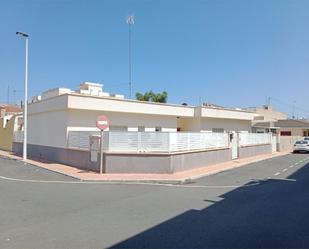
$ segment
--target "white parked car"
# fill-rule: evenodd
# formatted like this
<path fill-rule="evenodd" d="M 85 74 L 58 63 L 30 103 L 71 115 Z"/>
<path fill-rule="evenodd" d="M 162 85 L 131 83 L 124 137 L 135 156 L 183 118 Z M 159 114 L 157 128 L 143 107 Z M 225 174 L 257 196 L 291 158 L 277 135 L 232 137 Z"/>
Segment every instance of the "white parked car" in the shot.
<path fill-rule="evenodd" d="M 295 145 L 294 143 L 294 147 L 293 151 L 294 153 L 299 152 L 309 152 L 309 140 L 299 140 L 301 141 L 296 141 Z"/>
<path fill-rule="evenodd" d="M 309 141 L 309 137 L 304 137 L 303 140 Z"/>

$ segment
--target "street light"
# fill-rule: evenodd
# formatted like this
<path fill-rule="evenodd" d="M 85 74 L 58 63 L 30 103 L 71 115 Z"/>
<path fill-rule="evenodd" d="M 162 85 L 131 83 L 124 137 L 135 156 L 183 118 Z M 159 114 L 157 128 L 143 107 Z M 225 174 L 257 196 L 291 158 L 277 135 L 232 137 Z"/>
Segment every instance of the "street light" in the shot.
<path fill-rule="evenodd" d="M 23 160 L 26 161 L 27 159 L 27 121 L 28 123 L 27 117 L 28 113 L 27 109 L 28 97 L 28 47 L 29 35 L 25 33 L 21 32 L 16 32 L 16 35 L 26 39 L 25 40 L 26 44 L 25 49 L 26 49 L 25 56 L 25 73 L 24 100 L 24 115 L 23 113 L 24 119 L 24 127 L 23 146 Z"/>
<path fill-rule="evenodd" d="M 127 17 L 126 21 L 129 27 L 129 97 L 131 100 L 132 96 L 132 74 L 131 70 L 132 72 L 131 61 L 131 27 L 134 23 L 134 15 L 131 15 L 127 16 Z"/>

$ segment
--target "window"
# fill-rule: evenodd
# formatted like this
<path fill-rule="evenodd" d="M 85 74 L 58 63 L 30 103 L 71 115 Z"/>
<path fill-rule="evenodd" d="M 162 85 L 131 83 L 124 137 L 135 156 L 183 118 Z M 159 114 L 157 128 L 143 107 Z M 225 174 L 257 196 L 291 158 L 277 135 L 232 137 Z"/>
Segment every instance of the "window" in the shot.
<path fill-rule="evenodd" d="M 128 131 L 128 127 L 126 126 L 110 126 L 109 129 L 109 131 Z"/>
<path fill-rule="evenodd" d="M 217 133 L 224 133 L 224 129 L 222 128 L 212 128 L 212 132 Z"/>
<path fill-rule="evenodd" d="M 281 131 L 280 134 L 282 136 L 291 136 L 291 131 Z"/>
<path fill-rule="evenodd" d="M 162 131 L 162 127 L 156 126 L 155 129 L 156 132 L 161 132 Z"/>

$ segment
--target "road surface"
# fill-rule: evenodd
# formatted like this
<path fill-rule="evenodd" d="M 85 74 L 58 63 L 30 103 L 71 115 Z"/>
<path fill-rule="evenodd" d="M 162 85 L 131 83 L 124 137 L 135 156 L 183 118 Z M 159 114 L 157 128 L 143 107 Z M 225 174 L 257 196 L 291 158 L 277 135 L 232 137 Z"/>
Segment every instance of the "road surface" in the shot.
<path fill-rule="evenodd" d="M 291 154 L 285 156 L 273 158 L 203 178 L 185 185 L 125 184 L 85 183 L 66 176 L 44 170 L 40 168 L 9 159 L 0 158 L 0 248 L 75 248 L 159 248 L 309 248 L 309 156 L 305 154 Z"/>

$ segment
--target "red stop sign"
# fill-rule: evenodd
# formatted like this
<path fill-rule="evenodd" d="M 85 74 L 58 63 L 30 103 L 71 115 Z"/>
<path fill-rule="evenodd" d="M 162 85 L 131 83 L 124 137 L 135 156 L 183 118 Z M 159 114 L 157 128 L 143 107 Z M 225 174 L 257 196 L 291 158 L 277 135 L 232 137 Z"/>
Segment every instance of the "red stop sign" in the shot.
<path fill-rule="evenodd" d="M 104 115 L 102 115 L 98 117 L 96 123 L 97 128 L 101 130 L 103 130 L 107 129 L 109 125 L 109 122 L 108 118 Z"/>

